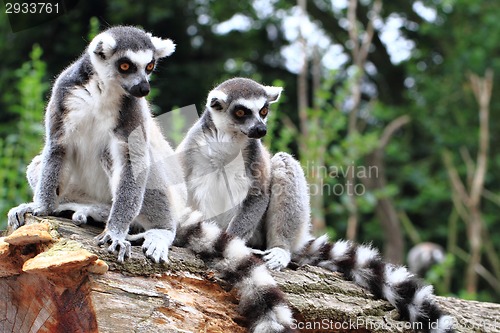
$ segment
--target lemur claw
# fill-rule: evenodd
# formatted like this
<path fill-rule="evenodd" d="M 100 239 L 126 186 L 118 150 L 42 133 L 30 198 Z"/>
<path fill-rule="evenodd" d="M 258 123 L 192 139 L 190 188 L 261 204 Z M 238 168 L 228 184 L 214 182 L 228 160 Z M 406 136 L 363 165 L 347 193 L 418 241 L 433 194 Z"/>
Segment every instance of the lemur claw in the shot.
<path fill-rule="evenodd" d="M 31 213 L 33 212 L 33 208 L 32 203 L 25 203 L 10 209 L 8 213 L 8 224 L 11 228 L 16 229 L 20 227 L 25 224 L 25 220 L 24 215 L 27 213 Z"/>
<path fill-rule="evenodd" d="M 95 238 L 98 240 L 98 245 L 101 246 L 110 242 L 111 242 L 110 246 L 107 248 L 107 252 L 117 254 L 118 258 L 118 262 L 123 263 L 125 259 L 131 257 L 131 243 L 123 238 L 119 237 L 113 234 L 110 234 L 110 232 L 106 230 Z"/>
<path fill-rule="evenodd" d="M 47 216 L 52 214 L 54 210 L 47 206 L 34 206 L 32 214 L 35 216 Z"/>

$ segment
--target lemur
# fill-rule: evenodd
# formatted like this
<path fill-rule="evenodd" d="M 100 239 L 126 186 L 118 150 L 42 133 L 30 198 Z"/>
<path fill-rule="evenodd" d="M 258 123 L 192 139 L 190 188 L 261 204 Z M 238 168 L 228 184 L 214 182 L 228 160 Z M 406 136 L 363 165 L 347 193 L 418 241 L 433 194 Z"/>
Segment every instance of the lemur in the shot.
<path fill-rule="evenodd" d="M 305 175 L 298 161 L 288 154 L 281 152 L 272 156 L 259 140 L 267 133 L 266 122 L 270 104 L 277 101 L 282 91 L 281 87 L 265 86 L 247 78 L 234 78 L 217 85 L 208 95 L 205 110 L 200 119 L 195 123 L 177 149 L 185 175 L 188 194 L 188 205 L 202 214 L 204 219 L 213 221 L 229 234 L 240 237 L 259 254 L 270 269 L 283 269 L 293 260 L 300 265 L 310 264 L 341 272 L 346 278 L 367 289 L 378 298 L 384 298 L 399 310 L 403 319 L 422 323 L 425 332 L 452 332 L 452 318 L 444 314 L 435 303 L 432 286 L 425 286 L 405 268 L 385 263 L 377 250 L 369 246 L 341 240 L 330 244 L 326 236 L 315 238 L 311 235 L 310 209 L 308 189 Z"/>
<path fill-rule="evenodd" d="M 40 155 L 36 156 L 27 170 L 27 176 L 34 193 L 33 202 L 21 205 L 9 211 L 8 220 L 10 226 L 16 228 L 24 223 L 24 214 L 28 212 L 38 215 L 49 215 L 65 210 L 74 210 L 73 221 L 78 224 L 85 223 L 88 217 L 107 221 L 105 229 L 98 237 L 100 245 L 110 243 L 108 251 L 116 253 L 120 262 L 130 255 L 131 245 L 127 237 L 130 226 L 136 224 L 143 228 L 143 246 L 146 256 L 156 262 L 167 261 L 168 250 L 175 236 L 177 220 L 174 202 L 183 197 L 185 189 L 175 184 L 182 184 L 182 172 L 172 172 L 174 168 L 166 162 L 173 154 L 173 150 L 162 136 L 158 126 L 154 122 L 145 96 L 150 92 L 149 78 L 158 60 L 173 53 L 176 45 L 169 39 L 161 39 L 134 27 L 118 26 L 109 29 L 97 35 L 90 43 L 84 53 L 58 76 L 53 87 L 45 116 L 45 144 Z M 165 156 L 161 160 L 154 156 Z"/>
<path fill-rule="evenodd" d="M 291 332 L 292 314 L 283 296 L 262 260 L 256 258 L 242 240 L 224 232 L 214 224 L 201 221 L 201 214 L 186 208 L 186 191 L 182 170 L 172 149 L 162 135 L 151 114 L 145 96 L 150 92 L 149 77 L 159 59 L 174 53 L 175 45 L 171 40 L 158 38 L 137 28 L 121 26 L 111 28 L 95 36 L 81 57 L 61 73 L 55 81 L 45 115 L 45 143 L 42 153 L 34 158 L 27 170 L 27 177 L 34 194 L 33 202 L 21 204 L 8 212 L 9 227 L 17 228 L 25 223 L 25 214 L 48 215 L 73 210 L 72 220 L 77 224 L 86 223 L 89 217 L 99 221 L 107 221 L 104 231 L 97 237 L 100 244 L 111 243 L 107 250 L 118 254 L 118 260 L 122 261 L 131 254 L 130 240 L 145 239 L 142 246 L 146 256 L 156 262 L 168 261 L 168 250 L 174 238 L 177 222 L 183 218 L 183 228 L 179 228 L 178 243 L 191 248 L 205 258 L 214 260 L 217 269 L 240 293 L 240 311 L 248 318 L 251 331 L 255 333 Z M 139 225 L 145 231 L 137 235 L 128 235 L 131 225 Z"/>
<path fill-rule="evenodd" d="M 442 263 L 445 259 L 445 252 L 443 248 L 439 245 L 434 243 L 428 242 L 424 242 L 418 244 L 411 248 L 408 253 L 407 260 L 409 270 L 413 273 L 421 277 L 425 277 L 426 274 L 430 269 L 434 265 Z"/>

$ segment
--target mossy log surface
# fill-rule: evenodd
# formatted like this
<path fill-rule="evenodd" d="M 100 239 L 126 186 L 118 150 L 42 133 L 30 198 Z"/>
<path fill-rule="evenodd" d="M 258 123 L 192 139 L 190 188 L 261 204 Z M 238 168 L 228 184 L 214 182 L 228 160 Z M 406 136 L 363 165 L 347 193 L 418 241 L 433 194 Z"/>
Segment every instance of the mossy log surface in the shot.
<path fill-rule="evenodd" d="M 94 237 L 102 231 L 98 226 L 76 226 L 70 221 L 60 218 L 42 218 L 27 216 L 27 225 L 0 240 L 0 333 L 49 332 L 142 332 L 146 333 L 163 332 L 246 332 L 244 319 L 238 315 L 238 296 L 235 290 L 229 291 L 227 287 L 207 265 L 187 249 L 173 247 L 170 253 L 170 263 L 161 265 L 154 264 L 145 258 L 139 246 L 133 246 L 132 257 L 122 264 L 117 262 L 115 255 L 96 245 Z M 336 274 L 320 268 L 308 266 L 272 273 L 294 311 L 297 327 L 302 332 L 413 332 L 408 323 L 399 320 L 397 311 L 386 301 L 373 299 L 372 295 Z M 455 318 L 456 332 L 500 332 L 500 305 L 468 301 L 452 298 L 437 297 L 437 302 Z"/>

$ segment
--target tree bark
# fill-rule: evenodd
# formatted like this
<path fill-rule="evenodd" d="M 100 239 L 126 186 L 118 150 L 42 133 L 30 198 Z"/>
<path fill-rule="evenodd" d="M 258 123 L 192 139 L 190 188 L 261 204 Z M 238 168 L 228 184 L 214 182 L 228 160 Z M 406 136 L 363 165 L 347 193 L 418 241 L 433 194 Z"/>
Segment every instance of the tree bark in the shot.
<path fill-rule="evenodd" d="M 404 261 L 404 250 L 405 246 L 403 234 L 401 226 L 395 206 L 391 198 L 386 197 L 377 199 L 376 214 L 384 231 L 385 240 L 384 241 L 384 258 L 388 261 L 394 264 L 402 264 Z M 403 115 L 390 122 L 385 128 L 379 140 L 378 147 L 371 153 L 366 156 L 366 163 L 369 168 L 374 166 L 377 171 L 376 177 L 362 178 L 363 183 L 371 190 L 383 190 L 387 185 L 387 179 L 385 171 L 384 153 L 387 145 L 394 134 L 402 127 L 411 121 L 408 115 Z"/>
<path fill-rule="evenodd" d="M 0 246 L 0 333 L 45 332 L 180 332 L 245 332 L 245 320 L 238 315 L 237 308 L 238 297 L 236 291 L 227 291 L 227 287 L 206 264 L 186 249 L 173 247 L 170 254 L 170 263 L 162 265 L 154 264 L 145 258 L 138 246 L 133 246 L 132 256 L 123 264 L 117 262 L 115 256 L 95 245 L 94 238 L 102 229 L 88 225 L 79 227 L 64 219 L 52 218 L 43 219 L 27 216 L 28 223 L 46 226 L 49 238 L 40 230 L 26 232 L 15 240 L 3 237 Z M 386 301 L 373 299 L 372 295 L 335 274 L 320 268 L 307 266 L 273 273 L 274 278 L 285 293 L 295 314 L 296 326 L 303 332 L 411 332 L 406 322 L 398 321 L 398 312 Z M 437 297 L 437 302 L 456 319 L 456 332 L 500 332 L 500 305 Z M 104 260 L 109 267 L 109 271 L 100 260 Z"/>
<path fill-rule="evenodd" d="M 383 253 L 386 260 L 394 264 L 402 264 L 404 261 L 404 246 L 405 248 L 403 233 L 396 209 L 393 202 L 390 198 L 385 197 L 377 199 L 377 203 L 375 211 L 377 217 L 383 230 L 384 237 L 384 248 Z M 366 157 L 366 162 L 369 167 L 376 167 L 378 174 L 378 176 L 372 179 L 362 178 L 363 183 L 371 190 L 379 190 L 384 189 L 387 185 L 387 181 L 385 173 L 385 166 L 383 154 L 383 150 L 377 149 Z"/>

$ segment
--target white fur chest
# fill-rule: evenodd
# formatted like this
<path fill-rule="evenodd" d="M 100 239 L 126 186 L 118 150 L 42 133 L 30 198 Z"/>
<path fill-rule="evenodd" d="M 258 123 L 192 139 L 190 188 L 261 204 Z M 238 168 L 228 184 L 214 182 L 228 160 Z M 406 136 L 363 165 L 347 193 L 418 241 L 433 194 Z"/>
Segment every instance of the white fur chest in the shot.
<path fill-rule="evenodd" d="M 93 199 L 101 201 L 111 201 L 111 194 L 108 177 L 102 165 L 103 152 L 110 147 L 113 139 L 113 130 L 116 125 L 120 100 L 120 94 L 107 94 L 105 100 L 96 80 L 91 80 L 85 86 L 73 89 L 66 98 L 65 102 L 68 112 L 65 118 L 64 129 L 64 141 L 67 149 L 68 163 L 66 170 L 70 184 L 79 184 L 79 189 Z"/>
<path fill-rule="evenodd" d="M 198 209 L 204 214 L 205 218 L 210 218 L 218 216 L 225 213 L 224 219 L 217 221 L 222 224 L 221 227 L 226 227 L 233 216 L 237 213 L 237 209 L 232 209 L 239 206 L 247 196 L 249 190 L 251 185 L 251 180 L 246 174 L 245 165 L 243 156 L 240 145 L 233 143 L 217 141 L 217 138 L 207 138 L 207 141 L 198 143 L 199 150 L 192 156 L 194 160 L 192 162 L 193 171 L 187 181 L 187 185 Z"/>
<path fill-rule="evenodd" d="M 65 120 L 65 131 L 67 135 L 87 130 L 92 126 L 99 126 L 96 128 L 97 135 L 104 130 L 108 132 L 115 127 L 122 95 L 122 93 L 118 91 L 109 90 L 104 94 L 100 85 L 96 79 L 91 79 L 85 86 L 72 89 L 67 95 L 64 103 L 69 111 Z"/>

